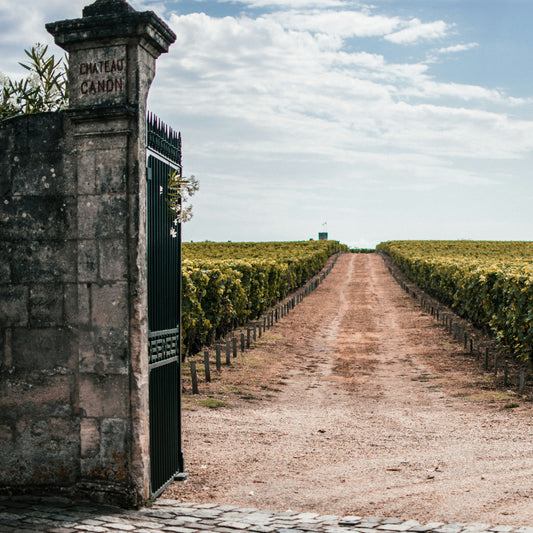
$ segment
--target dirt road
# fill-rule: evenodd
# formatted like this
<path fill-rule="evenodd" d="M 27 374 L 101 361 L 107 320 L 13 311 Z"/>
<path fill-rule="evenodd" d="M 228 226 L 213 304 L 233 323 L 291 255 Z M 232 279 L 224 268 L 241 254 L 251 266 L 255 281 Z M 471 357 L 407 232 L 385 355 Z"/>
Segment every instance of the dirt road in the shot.
<path fill-rule="evenodd" d="M 227 406 L 215 410 L 204 407 L 186 394 L 184 416 L 184 451 L 190 480 L 172 485 L 163 496 L 198 502 L 213 502 L 268 509 L 289 509 L 327 514 L 381 516 L 430 521 L 533 525 L 533 407 L 511 392 L 492 390 L 490 378 L 479 373 L 433 318 L 422 313 L 413 300 L 402 291 L 390 275 L 378 255 L 342 255 L 328 278 L 287 317 L 264 335 L 257 347 L 241 356 L 214 383 L 202 385 L 203 397 L 223 400 Z"/>

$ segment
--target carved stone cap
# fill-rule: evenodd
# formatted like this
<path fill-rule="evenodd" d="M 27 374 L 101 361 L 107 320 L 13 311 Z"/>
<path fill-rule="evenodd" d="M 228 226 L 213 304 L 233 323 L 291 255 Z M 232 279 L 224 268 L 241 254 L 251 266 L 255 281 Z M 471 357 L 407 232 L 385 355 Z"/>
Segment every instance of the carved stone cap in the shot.
<path fill-rule="evenodd" d="M 120 14 L 136 11 L 124 0 L 97 0 L 92 4 L 83 8 L 83 17 L 97 16 L 101 15 Z"/>
<path fill-rule="evenodd" d="M 136 36 L 145 38 L 150 42 L 158 54 L 167 52 L 169 47 L 176 39 L 175 33 L 152 11 L 140 12 L 135 11 L 125 0 L 95 0 L 97 1 L 83 9 L 83 18 L 59 21 L 46 24 L 46 30 L 54 36 L 56 44 L 68 51 L 73 47 L 84 42 L 97 41 L 109 41 L 114 38 L 131 37 Z"/>

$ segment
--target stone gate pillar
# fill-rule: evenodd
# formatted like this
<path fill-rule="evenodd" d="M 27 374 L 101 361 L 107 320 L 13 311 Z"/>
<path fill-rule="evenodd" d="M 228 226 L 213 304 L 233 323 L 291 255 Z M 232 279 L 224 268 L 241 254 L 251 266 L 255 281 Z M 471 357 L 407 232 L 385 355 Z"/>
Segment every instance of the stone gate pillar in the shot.
<path fill-rule="evenodd" d="M 71 163 L 77 206 L 77 262 L 76 275 L 77 315 L 73 325 L 78 334 L 76 383 L 73 393 L 74 411 L 80 422 L 80 465 L 78 489 L 94 497 L 135 506 L 149 498 L 148 371 L 147 330 L 145 124 L 147 95 L 155 73 L 155 60 L 175 41 L 175 34 L 152 12 L 136 12 L 125 0 L 98 0 L 84 9 L 82 18 L 51 23 L 46 26 L 58 45 L 69 52 L 70 103 L 65 122 L 65 141 Z"/>

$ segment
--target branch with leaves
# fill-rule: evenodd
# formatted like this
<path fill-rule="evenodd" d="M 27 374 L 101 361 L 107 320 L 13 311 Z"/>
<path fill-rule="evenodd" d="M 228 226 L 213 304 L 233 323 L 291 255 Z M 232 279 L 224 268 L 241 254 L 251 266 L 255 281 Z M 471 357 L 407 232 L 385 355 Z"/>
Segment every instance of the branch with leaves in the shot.
<path fill-rule="evenodd" d="M 192 175 L 189 177 L 181 176 L 181 171 L 178 169 L 169 175 L 167 186 L 168 191 L 167 196 L 167 203 L 170 217 L 172 218 L 174 226 L 188 221 L 193 217 L 192 209 L 192 205 L 186 205 L 189 200 L 199 189 L 199 181 Z"/>
<path fill-rule="evenodd" d="M 48 55 L 48 47 L 38 43 L 29 50 L 24 50 L 29 59 L 29 63 L 18 63 L 29 72 L 28 76 L 18 81 L 14 81 L 4 75 L 0 74 L 0 120 L 20 115 L 56 111 L 67 107 L 69 94 L 68 77 L 68 61 L 66 57 L 58 60 L 52 55 Z"/>

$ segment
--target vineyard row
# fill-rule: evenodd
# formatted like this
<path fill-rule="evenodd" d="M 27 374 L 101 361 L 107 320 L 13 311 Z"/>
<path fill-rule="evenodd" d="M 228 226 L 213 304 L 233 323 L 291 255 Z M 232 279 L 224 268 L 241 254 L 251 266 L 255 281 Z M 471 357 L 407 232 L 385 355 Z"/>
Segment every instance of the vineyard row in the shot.
<path fill-rule="evenodd" d="M 193 394 L 199 394 L 199 383 L 202 378 L 198 375 L 203 371 L 203 379 L 206 383 L 211 381 L 211 369 L 213 365 L 217 372 L 221 372 L 223 360 L 228 367 L 232 364 L 232 359 L 237 357 L 239 344 L 241 353 L 248 349 L 253 348 L 264 332 L 265 332 L 290 313 L 306 297 L 314 291 L 332 270 L 340 254 L 339 252 L 330 257 L 323 269 L 295 292 L 271 308 L 256 320 L 247 323 L 239 332 L 233 330 L 224 340 L 220 339 L 212 346 L 203 348 L 203 359 L 199 356 L 189 358 L 189 372 L 185 369 L 184 379 L 186 388 L 190 385 Z"/>
<path fill-rule="evenodd" d="M 340 251 L 347 251 L 347 247 L 335 241 L 303 241 L 290 243 L 188 243 L 183 246 L 182 279 L 182 337 L 185 354 L 197 353 L 204 344 L 212 344 L 214 340 L 222 337 L 237 326 L 257 318 L 269 308 L 303 285 L 323 268 L 330 256 Z"/>
<path fill-rule="evenodd" d="M 457 241 L 391 241 L 379 244 L 377 250 L 388 255 L 412 282 L 445 305 L 450 307 L 460 316 L 470 321 L 476 326 L 492 334 L 505 352 L 524 362 L 532 363 L 533 335 L 533 243 L 523 242 Z"/>

